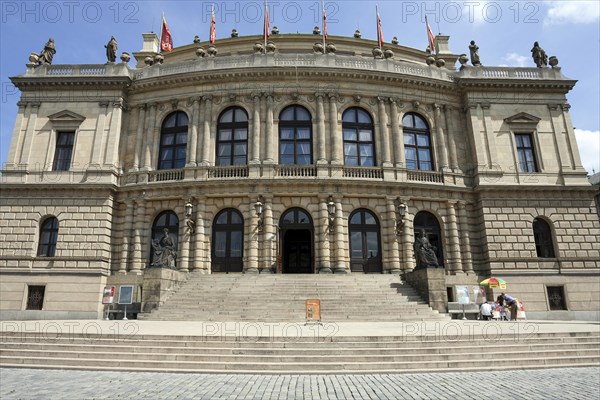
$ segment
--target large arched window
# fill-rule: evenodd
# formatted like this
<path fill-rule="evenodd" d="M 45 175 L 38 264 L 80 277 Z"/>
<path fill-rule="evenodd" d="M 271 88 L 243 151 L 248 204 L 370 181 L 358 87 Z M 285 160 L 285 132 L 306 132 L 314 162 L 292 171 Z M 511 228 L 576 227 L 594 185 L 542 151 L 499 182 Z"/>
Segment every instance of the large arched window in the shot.
<path fill-rule="evenodd" d="M 437 258 L 437 266 L 443 267 L 443 254 L 441 232 L 440 224 L 434 215 L 423 210 L 415 215 L 414 224 L 414 234 L 416 244 L 423 244 L 418 242 L 422 239 L 423 232 L 430 246 L 425 246 L 423 253 L 420 253 L 416 247 L 415 249 L 415 257 L 417 261 L 417 267 L 422 267 L 433 266 L 435 263 L 435 258 Z M 432 261 L 428 256 L 427 247 L 433 249 L 435 256 Z"/>
<path fill-rule="evenodd" d="M 351 271 L 357 272 L 374 273 L 382 273 L 382 262 L 380 240 L 380 226 L 379 222 L 374 214 L 368 210 L 364 209 L 358 209 L 353 212 L 349 219 L 350 245 L 350 255 Z"/>
<path fill-rule="evenodd" d="M 57 242 L 59 226 L 58 219 L 55 217 L 47 217 L 41 225 L 37 255 L 41 257 L 53 257 L 55 254 Z"/>
<path fill-rule="evenodd" d="M 156 217 L 152 226 L 152 239 L 151 248 L 150 265 L 155 267 L 170 268 L 175 268 L 177 264 L 178 234 L 179 234 L 179 220 L 176 214 L 172 211 L 164 211 Z"/>
<path fill-rule="evenodd" d="M 534 237 L 536 248 L 537 257 L 544 258 L 554 258 L 555 256 L 551 229 L 549 224 L 544 220 L 540 218 L 535 218 L 533 221 L 533 229 Z"/>
<path fill-rule="evenodd" d="M 311 116 L 308 110 L 300 106 L 295 105 L 285 108 L 281 113 L 279 119 L 279 137 L 280 141 L 279 146 L 280 164 L 290 164 L 307 165 L 312 164 L 312 125 Z"/>
<path fill-rule="evenodd" d="M 242 216 L 236 209 L 226 209 L 217 214 L 213 223 L 212 242 L 212 272 L 243 272 L 243 251 L 244 221 Z"/>
<path fill-rule="evenodd" d="M 371 117 L 367 112 L 360 108 L 350 108 L 344 112 L 342 119 L 344 150 L 344 161 L 346 166 L 374 166 L 376 163 L 374 150 L 373 127 L 373 122 Z"/>
<path fill-rule="evenodd" d="M 186 161 L 186 156 L 188 129 L 188 117 L 184 112 L 178 111 L 168 115 L 162 124 L 161 131 L 158 170 L 184 168 Z"/>
<path fill-rule="evenodd" d="M 245 110 L 238 107 L 226 109 L 220 116 L 218 121 L 216 166 L 222 166 L 243 165 L 247 164 L 248 142 L 248 116 Z"/>
<path fill-rule="evenodd" d="M 419 115 L 412 113 L 408 113 L 402 118 L 406 164 L 407 169 L 427 170 L 429 171 L 434 170 L 434 166 L 432 154 L 432 148 L 429 128 L 425 120 Z"/>

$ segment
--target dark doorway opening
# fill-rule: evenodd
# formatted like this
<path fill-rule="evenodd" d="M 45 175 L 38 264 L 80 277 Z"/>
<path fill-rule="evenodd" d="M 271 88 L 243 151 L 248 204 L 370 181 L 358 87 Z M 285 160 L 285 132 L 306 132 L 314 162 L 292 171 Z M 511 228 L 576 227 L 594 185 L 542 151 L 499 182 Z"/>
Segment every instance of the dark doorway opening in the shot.
<path fill-rule="evenodd" d="M 288 274 L 308 274 L 313 273 L 312 252 L 312 235 L 311 231 L 306 229 L 302 230 L 291 229 L 286 231 L 283 237 L 283 267 L 282 272 Z"/>

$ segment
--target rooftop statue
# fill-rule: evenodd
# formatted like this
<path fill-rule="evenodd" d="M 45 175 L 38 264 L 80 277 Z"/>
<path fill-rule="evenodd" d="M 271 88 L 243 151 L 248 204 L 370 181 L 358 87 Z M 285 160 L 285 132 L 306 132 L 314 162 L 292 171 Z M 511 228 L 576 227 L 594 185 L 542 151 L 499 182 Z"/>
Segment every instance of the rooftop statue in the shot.
<path fill-rule="evenodd" d="M 118 45 L 116 40 L 113 35 L 107 45 L 103 46 L 106 48 L 106 53 L 107 59 L 109 63 L 113 63 L 116 61 L 117 53 L 117 49 Z"/>
<path fill-rule="evenodd" d="M 537 67 L 546 67 L 548 64 L 548 57 L 545 52 L 539 45 L 537 41 L 536 41 L 533 48 L 531 49 L 532 57 Z"/>
<path fill-rule="evenodd" d="M 193 41 L 193 43 L 197 44 L 200 43 L 200 37 L 197 35 L 195 35 Z"/>
<path fill-rule="evenodd" d="M 481 66 L 480 58 L 478 53 L 479 47 L 474 43 L 476 42 L 472 40 L 469 46 L 471 62 L 473 66 Z"/>
<path fill-rule="evenodd" d="M 44 48 L 41 52 L 38 59 L 37 63 L 41 65 L 44 64 L 52 64 L 53 57 L 56 52 L 54 40 L 50 37 L 48 41 L 45 45 Z"/>

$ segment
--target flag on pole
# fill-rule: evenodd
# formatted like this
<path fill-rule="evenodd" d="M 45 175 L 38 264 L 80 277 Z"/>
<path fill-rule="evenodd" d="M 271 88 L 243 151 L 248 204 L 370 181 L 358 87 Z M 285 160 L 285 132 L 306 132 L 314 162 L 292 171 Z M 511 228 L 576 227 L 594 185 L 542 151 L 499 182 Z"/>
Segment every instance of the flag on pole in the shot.
<path fill-rule="evenodd" d="M 429 24 L 428 23 L 427 16 L 425 16 L 426 22 L 426 26 L 427 30 L 428 40 L 430 51 L 432 55 L 437 54 L 437 50 L 435 47 L 435 38 L 433 34 Z"/>
<path fill-rule="evenodd" d="M 324 40 L 325 40 L 328 38 L 327 27 L 327 23 L 326 12 L 324 4 L 324 0 L 322 0 L 322 17 L 323 21 L 322 24 L 322 28 Z"/>
<path fill-rule="evenodd" d="M 160 50 L 163 51 L 172 51 L 173 47 L 173 40 L 166 22 L 164 15 L 163 14 L 162 19 L 161 35 L 160 44 Z"/>
<path fill-rule="evenodd" d="M 265 46 L 266 46 L 267 39 L 269 38 L 270 25 L 269 24 L 269 16 L 267 4 L 267 1 L 265 0 L 264 5 L 264 10 L 265 8 L 264 15 L 264 33 L 263 31 L 264 36 Z"/>
<path fill-rule="evenodd" d="M 213 2 L 211 14 L 212 12 L 211 20 L 211 24 L 209 38 L 209 42 L 212 44 L 214 44 L 216 39 L 216 21 L 214 11 L 214 4 Z"/>
<path fill-rule="evenodd" d="M 377 36 L 379 48 L 381 49 L 384 41 L 382 31 L 382 27 L 380 17 L 378 11 L 378 7 L 376 4 L 377 23 Z"/>

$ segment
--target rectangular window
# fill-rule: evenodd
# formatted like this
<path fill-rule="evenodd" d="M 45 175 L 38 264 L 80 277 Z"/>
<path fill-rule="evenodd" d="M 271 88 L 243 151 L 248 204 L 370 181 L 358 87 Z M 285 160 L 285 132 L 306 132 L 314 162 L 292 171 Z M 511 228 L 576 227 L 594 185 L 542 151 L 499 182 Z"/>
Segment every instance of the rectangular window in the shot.
<path fill-rule="evenodd" d="M 564 294 L 564 286 L 547 286 L 547 291 L 550 310 L 567 310 L 566 304 L 566 300 Z"/>
<path fill-rule="evenodd" d="M 517 151 L 518 161 L 518 167 L 520 172 L 538 172 L 534 151 L 533 145 L 532 134 L 515 134 L 516 147 Z"/>
<path fill-rule="evenodd" d="M 26 310 L 42 310 L 43 306 L 44 297 L 45 291 L 45 286 L 28 286 L 28 290 L 27 305 Z"/>
<path fill-rule="evenodd" d="M 57 132 L 57 140 L 54 159 L 53 168 L 54 171 L 68 171 L 70 168 L 73 149 L 74 140 L 75 136 L 75 132 Z"/>

